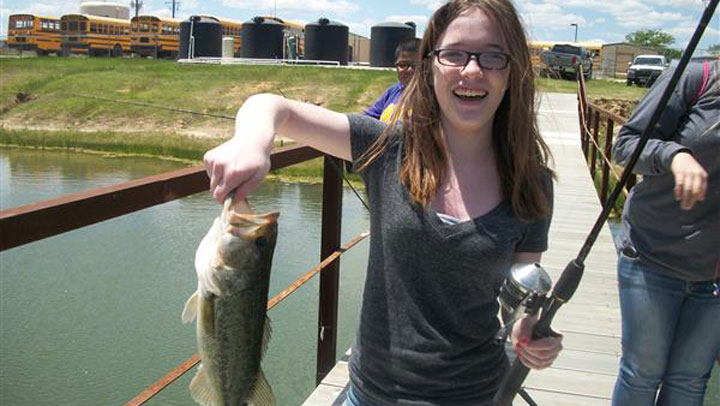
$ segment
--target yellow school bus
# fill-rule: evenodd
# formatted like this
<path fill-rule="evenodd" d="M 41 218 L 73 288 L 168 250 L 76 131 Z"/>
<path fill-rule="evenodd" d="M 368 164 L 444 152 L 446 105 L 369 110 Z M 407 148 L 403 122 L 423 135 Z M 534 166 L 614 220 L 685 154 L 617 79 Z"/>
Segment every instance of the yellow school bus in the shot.
<path fill-rule="evenodd" d="M 59 18 L 53 17 L 44 17 L 28 14 L 14 14 L 9 16 L 7 43 L 10 48 L 22 50 L 32 50 L 36 51 L 38 55 L 43 55 L 53 52 L 58 53 L 61 49 L 60 22 Z"/>
<path fill-rule="evenodd" d="M 141 15 L 131 18 L 131 48 L 132 52 L 142 56 L 164 57 L 177 58 L 179 48 L 180 20 L 149 15 Z"/>
<path fill-rule="evenodd" d="M 551 49 L 555 44 L 555 42 L 547 41 L 530 41 L 528 44 L 530 52 L 532 66 L 536 68 L 539 66 L 542 60 L 542 53 Z"/>
<path fill-rule="evenodd" d="M 130 20 L 117 19 L 83 14 L 65 14 L 60 19 L 62 55 L 68 55 L 72 53 L 83 53 L 91 56 L 98 55 L 106 55 L 118 57 L 130 51 L 130 33 L 131 25 Z"/>

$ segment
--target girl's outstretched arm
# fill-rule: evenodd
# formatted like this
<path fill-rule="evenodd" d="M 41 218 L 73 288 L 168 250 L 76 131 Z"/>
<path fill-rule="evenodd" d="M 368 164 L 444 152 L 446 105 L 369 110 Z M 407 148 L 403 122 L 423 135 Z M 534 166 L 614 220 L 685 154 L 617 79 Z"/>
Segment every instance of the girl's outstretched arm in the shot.
<path fill-rule="evenodd" d="M 351 160 L 350 132 L 349 124 L 346 116 L 314 105 L 299 102 L 268 94 L 249 97 L 237 113 L 234 138 L 205 153 L 204 158 L 205 168 L 210 178 L 210 191 L 214 200 L 220 204 L 231 191 L 236 190 L 236 198 L 243 199 L 264 179 L 270 168 L 270 155 L 275 134 L 285 135 L 299 143 L 308 145 L 325 153 L 347 160 Z"/>

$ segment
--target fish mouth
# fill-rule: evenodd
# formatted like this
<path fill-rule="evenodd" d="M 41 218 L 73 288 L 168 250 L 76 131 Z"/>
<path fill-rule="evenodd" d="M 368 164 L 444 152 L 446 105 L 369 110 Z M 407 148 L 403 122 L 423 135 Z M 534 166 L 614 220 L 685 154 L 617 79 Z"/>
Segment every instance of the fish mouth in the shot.
<path fill-rule="evenodd" d="M 227 232 L 241 238 L 248 239 L 254 239 L 271 234 L 277 229 L 277 219 L 279 216 L 279 212 L 269 212 L 262 214 L 256 214 L 252 212 L 249 205 L 245 199 L 239 201 L 229 198 L 225 202 L 222 213 L 221 218 Z"/>

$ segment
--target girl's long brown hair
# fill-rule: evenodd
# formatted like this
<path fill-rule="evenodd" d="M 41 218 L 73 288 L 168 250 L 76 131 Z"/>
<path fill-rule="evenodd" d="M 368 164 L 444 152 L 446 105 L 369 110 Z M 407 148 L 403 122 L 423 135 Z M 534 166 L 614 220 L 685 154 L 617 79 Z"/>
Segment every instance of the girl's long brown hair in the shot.
<path fill-rule="evenodd" d="M 414 202 L 427 207 L 435 197 L 439 187 L 446 175 L 448 162 L 440 131 L 440 109 L 432 87 L 433 79 L 433 57 L 429 55 L 435 48 L 440 36 L 455 18 L 472 9 L 480 9 L 496 24 L 505 41 L 510 58 L 508 89 L 495 115 L 493 126 L 493 139 L 503 195 L 510 199 L 514 213 L 520 218 L 526 220 L 537 219 L 549 214 L 551 202 L 545 192 L 545 173 L 553 174 L 547 167 L 550 151 L 540 136 L 535 116 L 535 75 L 532 67 L 524 28 L 512 3 L 508 0 L 455 0 L 444 5 L 434 13 L 424 34 L 420 49 L 421 59 L 413 77 L 405 89 L 393 116 L 392 123 L 360 159 L 360 169 L 366 167 L 381 155 L 393 137 L 393 127 L 402 119 L 403 159 L 400 172 L 400 181 L 407 187 Z"/>

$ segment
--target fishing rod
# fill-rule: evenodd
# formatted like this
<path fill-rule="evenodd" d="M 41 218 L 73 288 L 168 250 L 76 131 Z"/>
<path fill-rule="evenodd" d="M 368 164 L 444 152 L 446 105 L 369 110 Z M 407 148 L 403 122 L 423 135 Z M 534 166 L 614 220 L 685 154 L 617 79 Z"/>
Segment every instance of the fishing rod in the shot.
<path fill-rule="evenodd" d="M 529 293 L 530 300 L 537 300 L 529 307 L 527 313 L 531 315 L 540 313 L 539 319 L 533 330 L 533 339 L 555 336 L 559 335 L 551 329 L 551 323 L 559 308 L 569 301 L 578 287 L 584 271 L 584 262 L 596 240 L 599 233 L 622 190 L 626 185 L 644 147 L 647 143 L 680 78 L 689 62 L 706 27 L 710 21 L 720 0 L 710 0 L 691 39 L 680 60 L 655 109 L 647 126 L 644 130 L 632 155 L 612 193 L 606 202 L 591 231 L 587 237 L 576 258 L 570 261 L 563 271 L 549 298 L 539 294 Z M 516 359 L 512 364 L 501 382 L 500 387 L 494 398 L 494 406 L 511 406 L 514 398 L 521 387 L 529 372 L 529 368 Z M 508 285 L 513 285 L 512 280 Z"/>
<path fill-rule="evenodd" d="M 92 99 L 101 101 L 132 105 L 150 108 L 166 110 L 176 112 L 210 117 L 227 120 L 235 120 L 235 117 L 226 115 L 201 112 L 186 109 L 170 107 L 148 103 L 109 98 L 99 96 L 76 93 L 69 93 L 68 95 L 75 97 Z M 366 201 L 362 198 L 357 190 L 353 186 L 349 180 L 345 175 L 344 171 L 337 164 L 334 160 L 330 159 L 331 166 L 337 171 L 356 196 L 368 211 L 369 213 L 370 209 Z M 285 98 L 286 98 L 285 94 L 279 89 L 275 89 Z"/>

